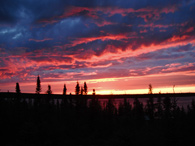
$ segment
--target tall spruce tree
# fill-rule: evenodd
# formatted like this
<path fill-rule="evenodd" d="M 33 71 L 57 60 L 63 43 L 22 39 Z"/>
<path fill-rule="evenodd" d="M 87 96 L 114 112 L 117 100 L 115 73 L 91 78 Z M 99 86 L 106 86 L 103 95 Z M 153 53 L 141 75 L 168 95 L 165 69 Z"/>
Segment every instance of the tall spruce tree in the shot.
<path fill-rule="evenodd" d="M 17 81 L 16 86 L 16 92 L 17 94 L 21 93 L 20 86 L 19 88 L 19 83 Z"/>
<path fill-rule="evenodd" d="M 66 95 L 67 91 L 66 84 L 64 84 L 63 93 L 63 95 Z"/>
<path fill-rule="evenodd" d="M 39 94 L 40 94 L 41 90 L 41 83 L 39 75 L 38 74 L 37 80 L 36 93 Z"/>
<path fill-rule="evenodd" d="M 79 95 L 80 91 L 80 89 L 79 82 L 77 80 L 77 84 L 75 88 L 75 94 L 78 95 Z"/>
<path fill-rule="evenodd" d="M 84 91 L 85 95 L 87 95 L 88 89 L 86 82 L 84 82 Z"/>

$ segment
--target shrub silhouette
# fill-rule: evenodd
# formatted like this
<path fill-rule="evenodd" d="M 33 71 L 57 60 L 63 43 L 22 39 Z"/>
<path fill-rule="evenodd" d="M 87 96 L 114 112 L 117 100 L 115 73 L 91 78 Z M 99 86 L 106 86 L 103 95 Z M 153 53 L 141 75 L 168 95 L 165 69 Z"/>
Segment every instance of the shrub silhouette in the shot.
<path fill-rule="evenodd" d="M 51 87 L 52 86 L 48 85 L 48 89 L 46 93 L 48 94 L 52 94 Z"/>
<path fill-rule="evenodd" d="M 92 95 L 93 95 L 97 94 L 95 93 L 95 89 L 93 89 L 93 91 Z"/>

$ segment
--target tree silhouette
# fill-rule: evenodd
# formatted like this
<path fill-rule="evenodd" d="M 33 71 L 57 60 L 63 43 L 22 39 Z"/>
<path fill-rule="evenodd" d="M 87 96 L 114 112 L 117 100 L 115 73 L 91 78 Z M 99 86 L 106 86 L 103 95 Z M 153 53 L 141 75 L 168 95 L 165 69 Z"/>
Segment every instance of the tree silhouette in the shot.
<path fill-rule="evenodd" d="M 82 86 L 81 87 L 81 95 L 83 95 L 84 90 Z"/>
<path fill-rule="evenodd" d="M 48 87 L 47 94 L 52 94 L 51 87 L 49 84 Z"/>
<path fill-rule="evenodd" d="M 41 83 L 39 75 L 38 75 L 37 79 L 37 83 L 36 92 L 38 94 L 40 94 L 41 90 Z"/>
<path fill-rule="evenodd" d="M 156 102 L 157 108 L 156 115 L 160 120 L 162 118 L 163 112 L 162 102 L 162 98 L 160 97 L 157 98 L 157 104 Z"/>
<path fill-rule="evenodd" d="M 149 84 L 149 90 L 148 94 L 153 94 L 153 90 L 152 92 L 153 88 L 152 90 L 152 86 L 153 85 Z"/>
<path fill-rule="evenodd" d="M 92 111 L 92 115 L 90 116 L 96 116 L 98 112 L 99 113 L 102 109 L 102 108 L 99 100 L 94 98 L 93 97 L 91 101 L 89 101 L 89 109 Z"/>
<path fill-rule="evenodd" d="M 170 97 L 165 97 L 163 101 L 164 115 L 165 119 L 169 119 L 171 116 L 171 109 L 172 105 Z"/>
<path fill-rule="evenodd" d="M 19 88 L 19 83 L 17 81 L 16 86 L 16 92 L 17 94 L 21 93 L 20 86 Z"/>
<path fill-rule="evenodd" d="M 176 117 L 178 112 L 178 108 L 179 108 L 177 104 L 177 100 L 179 100 L 175 97 L 173 97 L 171 103 L 172 101 L 172 111 L 173 117 Z"/>
<path fill-rule="evenodd" d="M 192 98 L 191 104 L 187 106 L 188 114 L 188 118 L 189 116 L 191 121 L 193 119 L 195 120 L 195 100 L 193 99 Z M 192 119 L 191 119 L 191 118 L 192 118 Z"/>
<path fill-rule="evenodd" d="M 93 91 L 92 95 L 95 95 L 95 89 L 93 89 Z"/>
<path fill-rule="evenodd" d="M 77 80 L 77 84 L 75 88 L 75 94 L 78 95 L 79 95 L 80 91 L 80 89 L 79 82 Z"/>
<path fill-rule="evenodd" d="M 130 118 L 131 114 L 132 107 L 130 103 L 129 104 L 129 100 L 128 102 L 126 98 L 124 98 L 123 104 L 120 102 L 118 111 L 119 115 L 128 115 L 126 117 Z"/>
<path fill-rule="evenodd" d="M 63 95 L 66 95 L 67 90 L 66 85 L 67 84 L 64 84 L 63 93 Z"/>
<path fill-rule="evenodd" d="M 154 106 L 154 102 L 153 97 L 149 97 L 149 101 L 148 99 L 147 102 L 146 107 L 147 113 L 150 119 L 154 119 L 154 110 L 155 110 Z"/>
<path fill-rule="evenodd" d="M 86 82 L 84 82 L 84 91 L 85 95 L 87 95 L 88 89 Z"/>
<path fill-rule="evenodd" d="M 181 145 L 193 145 L 189 142 L 194 142 L 195 120 L 195 100 L 188 106 L 188 110 L 185 111 L 183 106 L 180 110 L 178 101 L 172 98 L 160 95 L 156 102 L 154 95 L 153 96 L 155 108 L 155 112 L 159 114 L 152 120 L 147 121 L 148 111 L 143 109 L 143 104 L 139 98 L 134 97 L 134 100 L 128 100 L 128 96 L 124 96 L 124 101 L 121 103 L 117 113 L 117 104 L 114 104 L 112 98 L 109 99 L 105 106 L 98 100 L 98 96 L 92 96 L 87 105 L 85 103 L 85 96 L 78 98 L 64 98 L 60 99 L 59 96 L 51 95 L 53 96 L 48 95 L 47 98 L 35 98 L 40 95 L 34 95 L 22 94 L 15 97 L 15 94 L 5 93 L 0 93 L 0 123 L 2 125 L 0 132 L 2 136 L 1 143 L 7 143 L 7 145 L 39 145 L 40 143 L 44 145 L 80 145 L 100 145 L 104 142 L 109 145 L 155 145 L 155 144 L 176 146 Z M 148 98 L 148 105 L 151 107 L 153 100 Z M 176 108 L 175 117 L 173 113 L 175 107 Z M 52 88 L 48 86 L 50 92 Z M 40 134 L 43 135 L 40 139 Z M 21 96 L 23 98 L 16 98 Z M 115 103 L 119 102 L 117 99 Z M 7 138 L 11 139 L 13 140 L 7 140 Z M 143 136 L 143 140 L 139 140 L 142 138 Z"/>
<path fill-rule="evenodd" d="M 133 111 L 134 117 L 135 119 L 139 119 L 139 120 L 143 119 L 144 112 L 143 109 L 143 104 L 137 99 L 139 98 L 134 98 L 134 100 L 133 105 L 134 105 L 133 109 L 132 113 Z"/>
<path fill-rule="evenodd" d="M 109 99 L 106 105 L 106 109 L 105 109 L 108 115 L 110 115 L 110 116 L 114 114 L 116 109 L 115 107 L 112 99 Z"/>

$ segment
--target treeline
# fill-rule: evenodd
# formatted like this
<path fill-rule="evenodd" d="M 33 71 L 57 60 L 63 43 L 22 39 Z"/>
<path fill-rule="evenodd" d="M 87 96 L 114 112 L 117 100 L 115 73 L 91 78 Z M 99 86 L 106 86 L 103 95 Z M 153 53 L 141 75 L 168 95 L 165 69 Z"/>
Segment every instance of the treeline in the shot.
<path fill-rule="evenodd" d="M 88 91 L 88 88 L 86 82 L 84 82 L 84 86 L 80 86 L 78 80 L 75 87 L 75 95 L 87 95 Z M 38 94 L 40 94 L 42 91 L 40 78 L 39 74 L 37 77 L 36 90 L 35 92 Z M 15 90 L 17 94 L 20 94 L 21 92 L 20 87 L 18 81 L 16 84 Z M 64 85 L 62 94 L 65 95 L 67 95 L 67 88 L 65 83 Z M 48 91 L 47 89 L 46 94 L 52 94 L 51 85 L 48 85 Z M 93 95 L 95 95 L 95 89 L 93 89 Z M 70 94 L 71 96 L 71 93 Z"/>
<path fill-rule="evenodd" d="M 2 137 L 1 142 L 10 145 L 57 145 L 141 145 L 145 144 L 156 145 L 183 145 L 194 144 L 195 120 L 195 104 L 194 99 L 190 105 L 188 105 L 187 110 L 178 106 L 176 98 L 164 97 L 166 98 L 158 98 L 156 103 L 151 96 L 144 107 L 137 97 L 131 104 L 126 98 L 120 103 L 118 108 L 115 107 L 113 100 L 109 99 L 103 107 L 99 100 L 94 98 L 89 100 L 83 98 L 79 95 L 75 98 L 70 98 L 56 99 L 49 95 L 47 98 L 40 98 L 32 99 L 22 98 L 18 94 L 16 98 L 0 98 L 0 117 L 1 133 Z"/>

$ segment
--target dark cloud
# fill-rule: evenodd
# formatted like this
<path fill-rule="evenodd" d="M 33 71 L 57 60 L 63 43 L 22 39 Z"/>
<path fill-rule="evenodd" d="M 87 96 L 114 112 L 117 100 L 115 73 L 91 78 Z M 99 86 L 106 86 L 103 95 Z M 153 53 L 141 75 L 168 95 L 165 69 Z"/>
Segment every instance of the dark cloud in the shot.
<path fill-rule="evenodd" d="M 16 22 L 17 20 L 17 15 L 13 12 L 15 12 L 19 9 L 16 7 L 20 7 L 19 6 L 16 1 L 8 0 L 4 0 L 0 1 L 0 6 L 1 4 L 0 11 L 0 24 L 11 24 Z"/>

